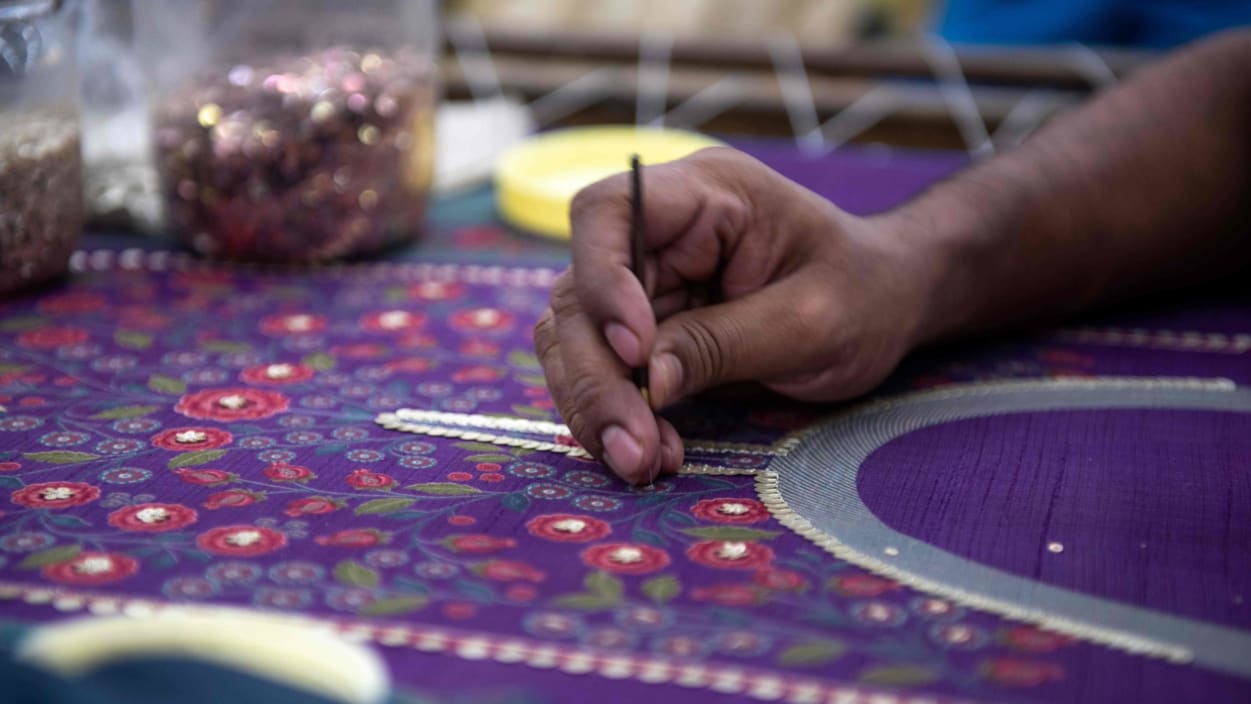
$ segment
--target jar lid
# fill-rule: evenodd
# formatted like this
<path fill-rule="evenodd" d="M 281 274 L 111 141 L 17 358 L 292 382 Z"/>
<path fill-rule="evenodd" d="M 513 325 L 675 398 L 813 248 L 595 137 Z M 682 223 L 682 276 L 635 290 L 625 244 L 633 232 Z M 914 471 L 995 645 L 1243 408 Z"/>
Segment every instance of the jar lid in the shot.
<path fill-rule="evenodd" d="M 572 128 L 543 133 L 514 147 L 501 158 L 495 172 L 497 205 L 501 217 L 512 225 L 526 231 L 557 239 L 568 239 L 571 233 L 568 212 L 573 196 L 584 187 L 609 175 L 628 170 L 630 155 L 637 154 L 645 167 L 679 159 L 703 148 L 723 145 L 719 141 L 697 133 L 669 129 L 626 126 L 601 126 Z"/>

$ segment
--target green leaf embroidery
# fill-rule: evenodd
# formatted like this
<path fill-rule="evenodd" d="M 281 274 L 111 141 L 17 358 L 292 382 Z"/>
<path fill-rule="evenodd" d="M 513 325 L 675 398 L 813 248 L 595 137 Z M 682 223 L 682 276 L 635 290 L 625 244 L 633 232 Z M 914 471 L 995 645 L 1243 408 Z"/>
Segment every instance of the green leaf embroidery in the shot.
<path fill-rule="evenodd" d="M 227 451 L 219 449 L 203 450 L 185 453 L 180 454 L 169 461 L 167 465 L 168 469 L 174 469 L 205 464 L 216 460 L 225 455 Z"/>
<path fill-rule="evenodd" d="M 475 462 L 496 462 L 494 463 L 508 462 L 512 461 L 513 457 L 509 455 L 499 454 L 477 454 L 464 457 L 465 461 Z"/>
<path fill-rule="evenodd" d="M 374 616 L 407 614 L 423 608 L 429 601 L 426 597 L 413 595 L 415 596 L 405 596 L 385 598 L 363 607 L 359 612 L 363 615 Z"/>
<path fill-rule="evenodd" d="M 334 569 L 334 577 L 343 584 L 373 588 L 377 586 L 379 581 L 379 575 L 375 570 L 352 560 L 346 560 L 338 563 Z"/>
<path fill-rule="evenodd" d="M 534 353 L 523 350 L 512 350 L 508 356 L 508 361 L 511 366 L 516 367 L 530 369 L 541 369 L 538 358 Z"/>
<path fill-rule="evenodd" d="M 474 487 L 458 483 L 444 482 L 434 482 L 430 483 L 422 483 L 409 485 L 404 488 L 426 494 L 446 496 L 466 495 L 480 493 L 482 491 Z"/>
<path fill-rule="evenodd" d="M 503 451 L 503 447 L 487 443 L 475 442 L 458 442 L 453 445 L 458 448 L 475 452 L 481 452 L 497 454 Z"/>
<path fill-rule="evenodd" d="M 80 545 L 64 545 L 45 549 L 31 554 L 18 565 L 20 569 L 31 570 L 67 561 L 79 555 L 82 549 Z"/>
<path fill-rule="evenodd" d="M 307 355 L 302 359 L 302 364 L 313 369 L 321 371 L 328 371 L 334 369 L 337 363 L 335 357 L 325 352 L 315 352 Z"/>
<path fill-rule="evenodd" d="M 0 331 L 9 332 L 18 332 L 33 329 L 43 325 L 47 322 L 45 318 L 38 316 L 25 316 L 19 317 L 9 318 L 0 322 Z"/>
<path fill-rule="evenodd" d="M 540 387 L 545 387 L 546 383 L 545 377 L 541 375 L 519 374 L 514 378 L 521 383 L 529 386 Z"/>
<path fill-rule="evenodd" d="M 641 587 L 644 594 L 657 604 L 663 604 L 677 597 L 681 591 L 680 583 L 674 576 L 664 575 L 645 581 Z"/>
<path fill-rule="evenodd" d="M 251 345 L 245 342 L 226 340 L 205 340 L 200 345 L 201 349 L 211 352 L 226 353 L 239 353 L 251 351 Z"/>
<path fill-rule="evenodd" d="M 153 341 L 153 336 L 149 333 L 139 332 L 141 331 L 119 330 L 115 335 L 114 339 L 119 346 L 136 350 L 143 350 L 149 348 Z"/>
<path fill-rule="evenodd" d="M 937 679 L 937 675 L 930 669 L 919 665 L 904 664 L 875 666 L 867 668 L 861 672 L 858 678 L 862 682 L 880 685 L 906 686 L 915 686 L 928 683 Z"/>
<path fill-rule="evenodd" d="M 841 642 L 832 640 L 818 640 L 792 645 L 778 655 L 777 661 L 780 665 L 789 666 L 800 666 L 824 664 L 835 660 L 845 652 L 846 648 Z"/>
<path fill-rule="evenodd" d="M 591 594 L 620 601 L 624 590 L 622 580 L 606 572 L 593 572 L 584 579 L 584 585 Z"/>
<path fill-rule="evenodd" d="M 85 452 L 69 451 L 47 451 L 43 452 L 23 453 L 25 458 L 50 464 L 74 464 L 99 459 L 99 455 Z"/>
<path fill-rule="evenodd" d="M 174 394 L 183 394 L 186 390 L 186 384 L 181 380 L 176 378 L 160 375 L 153 375 L 148 382 L 148 387 L 153 390 L 158 392 Z"/>
<path fill-rule="evenodd" d="M 354 511 L 355 515 L 377 515 L 394 513 L 405 509 L 415 503 L 415 499 L 397 498 L 383 498 L 369 501 L 357 507 Z"/>
<path fill-rule="evenodd" d="M 103 411 L 91 416 L 92 419 L 99 420 L 114 420 L 135 418 L 144 416 L 153 412 L 159 408 L 158 406 L 122 406 Z"/>
<path fill-rule="evenodd" d="M 549 411 L 530 406 L 518 404 L 513 404 L 510 409 L 516 414 L 522 416 L 545 420 L 550 418 L 551 415 Z"/>
<path fill-rule="evenodd" d="M 612 609 L 619 605 L 620 600 L 593 594 L 570 594 L 554 598 L 553 603 L 558 606 L 582 610 L 605 610 Z"/>
<path fill-rule="evenodd" d="M 708 540 L 739 541 L 770 540 L 778 536 L 780 532 L 737 526 L 703 526 L 681 529 L 681 533 Z"/>
<path fill-rule="evenodd" d="M 6 363 L 0 363 L 0 374 L 5 374 L 9 373 L 22 372 L 30 369 L 30 365 Z"/>

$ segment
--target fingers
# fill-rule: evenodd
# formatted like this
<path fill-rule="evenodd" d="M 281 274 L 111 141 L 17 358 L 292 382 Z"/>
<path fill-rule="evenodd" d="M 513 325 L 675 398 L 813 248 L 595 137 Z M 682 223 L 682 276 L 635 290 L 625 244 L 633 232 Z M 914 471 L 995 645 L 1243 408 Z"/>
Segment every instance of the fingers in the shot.
<path fill-rule="evenodd" d="M 812 277 L 796 275 L 733 301 L 680 312 L 664 320 L 658 327 L 656 343 L 649 365 L 650 390 L 653 406 L 662 408 L 684 397 L 726 382 L 784 377 L 822 366 L 830 360 L 823 359 L 833 322 L 835 306 L 827 287 Z"/>
<path fill-rule="evenodd" d="M 632 273 L 629 235 L 631 211 L 629 183 L 625 173 L 593 184 L 577 194 L 571 206 L 572 245 L 576 292 L 583 309 L 596 324 L 619 359 L 630 367 L 644 364 L 653 345 L 656 327 L 648 294 Z M 689 279 L 706 279 L 715 272 L 726 240 L 741 222 L 745 205 L 707 173 L 710 165 L 731 157 L 719 152 L 646 168 L 643 179 L 645 214 L 645 251 L 654 252 L 681 242 L 689 255 L 683 258 L 681 275 Z M 677 282 L 671 263 L 663 269 L 648 261 L 649 283 L 654 291 L 660 278 L 666 288 Z"/>
<path fill-rule="evenodd" d="M 607 464 L 621 478 L 632 483 L 644 483 L 651 480 L 669 460 L 663 455 L 661 433 L 654 414 L 630 379 L 630 371 L 607 345 L 605 339 L 580 305 L 573 291 L 572 275 L 567 273 L 558 279 L 553 291 L 551 312 L 544 314 L 535 330 L 536 347 L 554 400 L 570 431 L 583 447 Z"/>

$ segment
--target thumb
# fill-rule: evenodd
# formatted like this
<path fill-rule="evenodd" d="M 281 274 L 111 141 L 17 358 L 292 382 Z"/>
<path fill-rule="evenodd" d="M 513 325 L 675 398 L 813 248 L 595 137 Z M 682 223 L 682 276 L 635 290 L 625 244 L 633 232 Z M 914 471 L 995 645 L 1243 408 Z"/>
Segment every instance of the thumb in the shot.
<path fill-rule="evenodd" d="M 662 408 L 690 395 L 728 382 L 772 379 L 812 371 L 823 366 L 825 345 L 832 325 L 834 304 L 826 288 L 799 277 L 790 277 L 732 301 L 681 312 L 666 319 L 659 325 L 649 364 L 649 390 L 653 407 Z"/>

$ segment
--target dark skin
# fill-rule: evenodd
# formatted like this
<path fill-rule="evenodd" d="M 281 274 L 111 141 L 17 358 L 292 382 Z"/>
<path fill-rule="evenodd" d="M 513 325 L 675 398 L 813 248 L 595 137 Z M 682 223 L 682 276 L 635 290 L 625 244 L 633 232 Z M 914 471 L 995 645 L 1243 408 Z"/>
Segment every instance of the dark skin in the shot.
<path fill-rule="evenodd" d="M 577 440 L 627 482 L 643 483 L 681 466 L 684 449 L 674 428 L 656 411 L 693 394 L 731 382 L 754 381 L 796 399 L 834 402 L 871 391 L 915 348 L 976 331 L 1075 313 L 1105 303 L 1246 273 L 1251 255 L 1251 31 L 1222 34 L 1181 50 L 1051 123 L 1017 149 L 966 170 L 893 211 L 866 218 L 854 216 L 730 148 L 705 150 L 677 162 L 648 168 L 645 182 L 647 291 L 630 272 L 628 176 L 613 176 L 580 191 L 571 208 L 573 263 L 554 285 L 551 304 L 535 329 L 536 347 L 556 404 Z M 631 381 L 631 368 L 646 363 L 650 371 L 650 408 Z M 709 289 L 720 302 L 705 305 Z"/>

